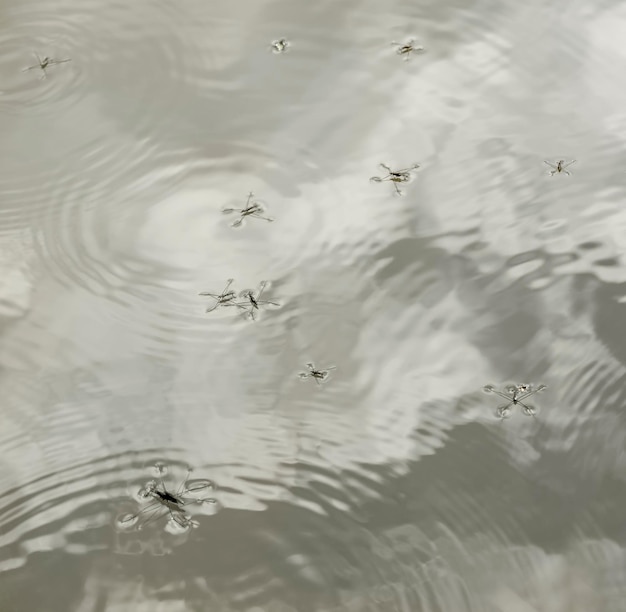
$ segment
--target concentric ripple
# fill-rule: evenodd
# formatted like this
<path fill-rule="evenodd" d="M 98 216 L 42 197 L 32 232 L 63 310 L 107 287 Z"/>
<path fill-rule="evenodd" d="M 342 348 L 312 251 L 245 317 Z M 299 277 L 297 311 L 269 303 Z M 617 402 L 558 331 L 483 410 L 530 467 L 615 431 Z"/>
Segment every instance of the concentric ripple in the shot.
<path fill-rule="evenodd" d="M 167 116 L 173 118 L 180 98 L 180 83 L 189 71 L 201 71 L 207 68 L 202 60 L 203 54 L 195 45 L 204 40 L 199 34 L 197 21 L 188 7 L 180 7 L 162 0 L 148 4 L 141 2 L 130 4 L 117 0 L 108 4 L 104 13 L 94 6 L 90 20 L 84 24 L 77 42 L 83 50 L 82 60 L 90 72 L 90 88 L 97 98 L 99 109 L 125 130 L 132 124 L 134 134 L 145 136 L 154 134 Z"/>
<path fill-rule="evenodd" d="M 49 274 L 68 286 L 82 286 L 91 293 L 102 295 L 128 285 L 132 280 L 141 275 L 148 276 L 149 264 L 134 257 L 131 251 L 135 236 L 136 224 L 128 222 L 130 213 L 136 219 L 148 203 L 144 202 L 142 208 L 131 207 L 132 199 L 137 193 L 136 181 L 149 166 L 153 151 L 147 142 L 126 143 L 124 147 L 126 154 L 121 157 L 115 150 L 120 143 L 108 141 L 98 143 L 94 141 L 80 148 L 73 156 L 74 172 L 61 172 L 57 181 L 50 186 L 47 195 L 48 205 L 43 208 L 35 225 L 38 229 L 37 238 L 41 259 Z"/>
<path fill-rule="evenodd" d="M 91 202 L 110 203 L 126 181 L 138 181 L 159 167 L 150 137 L 165 116 L 170 116 L 179 92 L 174 83 L 180 74 L 187 73 L 183 62 L 188 58 L 195 62 L 200 55 L 189 48 L 190 41 L 183 36 L 191 22 L 188 12 L 175 9 L 170 3 L 160 2 L 146 11 L 141 3 L 109 2 L 104 12 L 96 0 L 88 0 L 77 5 L 69 0 L 61 0 L 50 13 L 42 12 L 38 5 L 22 2 L 8 15 L 16 27 L 3 27 L 4 44 L 10 49 L 1 55 L 8 66 L 0 71 L 15 75 L 8 80 L 34 84 L 24 91 L 24 85 L 1 89 L 0 104 L 20 113 L 31 104 L 55 114 L 55 118 L 35 119 L 29 127 L 32 133 L 30 139 L 7 130 L 5 142 L 11 142 L 11 157 L 4 161 L 0 178 L 1 214 L 2 227 L 27 227 L 42 209 L 49 213 L 51 195 L 55 211 L 56 200 L 78 200 L 83 207 Z M 32 52 L 59 59 L 69 57 L 73 61 L 48 68 L 48 78 L 40 80 L 35 70 L 23 73 L 16 63 L 19 56 L 30 66 Z M 78 97 L 85 98 L 71 116 L 61 111 Z M 119 109 L 131 114 L 133 138 L 128 137 L 126 118 L 118 114 Z M 75 75 L 77 82 L 65 82 L 64 75 Z M 38 36 L 36 50 L 28 36 Z M 37 33 L 45 29 L 46 37 Z M 146 187 L 143 181 L 138 189 Z"/>
<path fill-rule="evenodd" d="M 189 49 L 189 28 L 198 22 L 192 20 L 188 10 L 180 10 L 166 2 L 151 3 L 150 10 L 141 3 L 108 2 L 104 12 L 96 0 L 77 3 L 70 0 L 60 0 L 53 8 L 43 9 L 40 3 L 25 2 L 13 5 L 3 12 L 4 27 L 0 36 L 0 46 L 3 50 L 0 70 L 10 76 L 3 83 L 0 108 L 12 112 L 23 112 L 35 108 L 44 112 L 59 112 L 87 94 L 87 83 L 92 94 L 100 85 L 107 104 L 111 96 L 124 95 L 124 109 L 148 125 L 164 112 L 177 96 L 176 88 L 168 85 L 168 81 L 188 72 L 184 62 L 196 63 L 201 55 Z M 55 59 L 71 58 L 69 63 L 50 67 L 47 71 L 48 78 L 39 81 L 40 70 L 21 72 L 36 61 L 35 53 Z"/>
<path fill-rule="evenodd" d="M 86 71 L 78 57 L 76 41 L 80 37 L 81 27 L 88 14 L 75 11 L 66 11 L 63 7 L 42 9 L 41 3 L 35 5 L 25 1 L 3 9 L 3 26 L 0 30 L 0 74 L 3 78 L 0 87 L 0 112 L 13 114 L 36 113 L 55 114 L 74 106 L 87 92 L 85 87 Z M 42 78 L 43 72 L 38 68 L 26 71 L 27 67 L 38 64 L 37 53 L 41 58 L 48 57 L 56 60 L 71 59 L 70 62 L 49 66 L 46 70 L 46 78 Z"/>
<path fill-rule="evenodd" d="M 165 459 L 162 450 L 148 449 L 144 451 L 96 459 L 46 474 L 17 485 L 2 492 L 2 503 L 0 507 L 0 572 L 25 565 L 30 555 L 40 551 L 62 550 L 70 554 L 85 554 L 91 551 L 108 549 L 116 517 L 133 506 L 138 491 L 158 473 L 173 491 L 181 479 L 191 484 L 201 483 L 215 489 L 210 480 L 203 479 L 205 475 L 195 471 L 189 477 L 188 466 L 178 458 L 182 454 L 173 448 Z M 210 503 L 205 510 L 199 507 L 192 511 L 194 516 L 213 515 L 219 506 Z M 155 465 L 164 464 L 168 470 L 155 471 Z"/>

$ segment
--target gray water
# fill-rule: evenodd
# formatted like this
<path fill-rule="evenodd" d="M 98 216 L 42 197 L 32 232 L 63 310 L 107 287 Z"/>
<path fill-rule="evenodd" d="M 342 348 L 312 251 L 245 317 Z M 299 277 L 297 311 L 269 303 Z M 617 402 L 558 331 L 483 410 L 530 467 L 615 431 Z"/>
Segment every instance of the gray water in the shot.
<path fill-rule="evenodd" d="M 626 5 L 612 1 L 531 2 L 290 2 L 179 0 L 0 0 L 0 612 L 225 611 L 597 612 L 626 610 L 626 416 L 626 278 L 625 145 L 626 135 Z M 146 504 L 139 492 L 159 479 L 174 494 L 190 479 L 210 479 L 211 502 L 139 516 L 129 528 L 123 521 Z M 517 405 L 507 420 L 495 415 L 501 400 L 483 385 L 548 384 L 532 398 L 538 412 L 531 418 Z M 237 293 L 269 281 L 263 297 L 279 305 L 262 305 L 252 321 L 243 305 L 207 310 L 230 278 Z M 238 229 L 222 208 L 243 208 L 251 191 L 275 222 L 250 218 Z M 396 170 L 420 164 L 407 183 L 371 182 L 383 162 Z M 312 361 L 319 370 L 335 367 L 323 381 L 298 376 Z M 424 46 L 405 61 L 391 42 Z M 39 70 L 34 53 L 65 62 Z M 554 177 L 546 163 L 577 160 Z M 273 53 L 270 44 L 284 37 L 289 43 L 284 53 Z M 184 529 L 171 516 L 190 517 Z"/>

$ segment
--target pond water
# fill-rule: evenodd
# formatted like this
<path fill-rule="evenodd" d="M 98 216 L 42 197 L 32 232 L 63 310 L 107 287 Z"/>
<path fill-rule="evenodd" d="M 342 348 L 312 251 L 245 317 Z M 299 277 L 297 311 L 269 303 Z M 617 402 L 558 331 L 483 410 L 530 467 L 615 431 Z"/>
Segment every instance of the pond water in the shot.
<path fill-rule="evenodd" d="M 146 0 L 0 0 L 0 608 L 1 612 L 220 611 L 600 612 L 626 610 L 626 380 L 626 146 L 626 5 L 613 1 L 531 2 L 389 2 Z M 506 385 L 548 385 L 529 400 Z"/>

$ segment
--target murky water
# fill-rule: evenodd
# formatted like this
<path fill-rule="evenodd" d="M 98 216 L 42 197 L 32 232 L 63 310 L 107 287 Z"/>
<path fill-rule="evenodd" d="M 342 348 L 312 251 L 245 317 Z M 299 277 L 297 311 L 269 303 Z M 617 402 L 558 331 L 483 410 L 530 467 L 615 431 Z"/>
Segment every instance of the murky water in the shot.
<path fill-rule="evenodd" d="M 616 2 L 372 2 L 227 2 L 144 0 L 0 0 L 0 449 L 0 612 L 225 611 L 597 612 L 626 610 L 626 415 L 626 264 L 621 254 L 626 244 L 626 87 L 626 6 Z M 481 389 L 529 382 L 549 386 L 532 397 L 537 415 L 513 404 L 508 420 L 495 416 L 504 399 Z M 245 209 L 249 192 L 262 207 L 234 229 L 239 213 L 223 214 L 223 208 Z M 403 182 L 368 180 L 389 175 L 380 162 L 393 171 L 419 165 Z M 412 40 L 426 52 L 398 55 L 393 44 Z M 577 162 L 550 177 L 548 164 L 562 159 Z M 270 45 L 284 38 L 289 45 L 279 54 Z"/>

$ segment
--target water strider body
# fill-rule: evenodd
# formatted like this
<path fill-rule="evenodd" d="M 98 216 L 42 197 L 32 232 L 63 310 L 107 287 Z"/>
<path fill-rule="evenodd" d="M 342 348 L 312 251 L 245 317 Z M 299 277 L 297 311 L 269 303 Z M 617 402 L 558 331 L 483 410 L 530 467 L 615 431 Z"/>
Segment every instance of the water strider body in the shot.
<path fill-rule="evenodd" d="M 207 308 L 205 312 L 211 312 L 221 306 L 238 306 L 235 302 L 236 296 L 237 298 L 235 291 L 229 289 L 235 279 L 228 279 L 227 284 L 223 291 L 219 294 L 216 294 L 208 292 L 202 292 L 197 295 L 210 297 L 214 299 L 215 303 Z"/>
<path fill-rule="evenodd" d="M 135 513 L 122 516 L 119 521 L 121 527 L 128 528 L 137 524 L 141 517 L 147 516 L 146 520 L 140 523 L 139 530 L 151 522 L 168 515 L 171 523 L 185 529 L 196 525 L 184 507 L 192 504 L 209 503 L 216 503 L 215 499 L 190 497 L 202 491 L 214 489 L 211 481 L 203 480 L 190 484 L 187 481 L 190 471 L 188 471 L 187 476 L 174 493 L 167 489 L 162 476 L 157 480 L 150 481 L 139 491 L 139 497 L 143 499 L 152 499 L 149 503 Z"/>
<path fill-rule="evenodd" d="M 37 53 L 34 54 L 38 61 L 38 64 L 26 68 L 22 71 L 24 72 L 39 68 L 42 70 L 42 74 L 41 78 L 47 78 L 46 69 L 50 66 L 63 63 L 70 62 L 71 59 L 56 60 L 46 56 L 42 59 Z"/>
<path fill-rule="evenodd" d="M 300 379 L 313 378 L 319 386 L 320 384 L 328 378 L 330 371 L 336 369 L 336 366 L 330 366 L 323 369 L 317 369 L 312 362 L 306 364 L 309 371 L 307 372 L 300 372 L 299 375 Z"/>
<path fill-rule="evenodd" d="M 523 400 L 538 392 L 540 392 L 548 387 L 542 384 L 533 389 L 530 384 L 519 384 L 508 386 L 504 392 L 498 390 L 492 385 L 487 385 L 482 389 L 488 393 L 494 393 L 505 399 L 508 403 L 497 408 L 495 415 L 502 419 L 507 418 L 511 416 L 512 406 L 521 406 L 525 415 L 533 417 L 536 413 L 534 406 L 526 404 Z"/>
<path fill-rule="evenodd" d="M 291 44 L 285 39 L 283 38 L 281 39 L 275 40 L 271 43 L 270 47 L 273 53 L 277 54 L 285 52 Z"/>
<path fill-rule="evenodd" d="M 253 197 L 253 193 L 250 191 L 246 204 L 243 209 L 226 208 L 221 211 L 225 214 L 229 214 L 233 212 L 238 212 L 240 215 L 239 219 L 235 220 L 231 225 L 233 227 L 240 227 L 246 217 L 251 217 L 261 219 L 272 223 L 275 219 L 265 216 L 265 209 L 259 202 L 250 202 Z"/>
<path fill-rule="evenodd" d="M 389 181 L 393 182 L 396 191 L 398 195 L 402 195 L 402 191 L 398 188 L 398 183 L 407 183 L 411 178 L 411 172 L 419 168 L 419 164 L 415 164 L 408 168 L 397 170 L 393 170 L 385 164 L 381 162 L 380 166 L 388 172 L 387 176 L 381 177 L 374 176 L 370 178 L 370 181 L 377 182 Z"/>
<path fill-rule="evenodd" d="M 410 59 L 410 54 L 414 52 L 419 53 L 424 52 L 424 47 L 414 44 L 416 40 L 412 39 L 406 43 L 402 44 L 394 41 L 390 44 L 396 47 L 396 54 L 404 56 L 404 60 L 407 61 Z"/>
<path fill-rule="evenodd" d="M 237 303 L 236 305 L 241 308 L 245 309 L 249 318 L 255 319 L 254 310 L 260 310 L 259 306 L 266 305 L 280 306 L 281 305 L 273 301 L 260 299 L 267 285 L 267 281 L 262 281 L 258 290 L 256 293 L 251 290 L 244 290 L 239 297 L 245 298 L 245 302 Z"/>
<path fill-rule="evenodd" d="M 578 160 L 572 160 L 568 162 L 564 160 L 557 160 L 556 164 L 546 160 L 543 162 L 553 169 L 548 173 L 552 176 L 558 173 L 564 173 L 571 177 L 571 173 L 565 169 L 573 164 Z"/>

